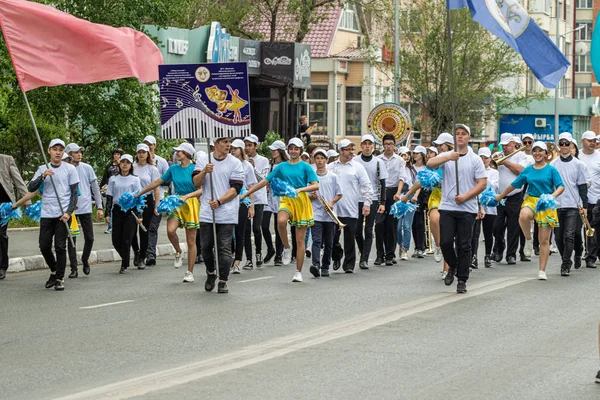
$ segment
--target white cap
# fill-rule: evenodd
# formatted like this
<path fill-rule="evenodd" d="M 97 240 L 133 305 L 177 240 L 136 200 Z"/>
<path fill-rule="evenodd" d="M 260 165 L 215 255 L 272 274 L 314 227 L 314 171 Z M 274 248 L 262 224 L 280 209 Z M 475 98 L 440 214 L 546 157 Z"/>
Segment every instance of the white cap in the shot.
<path fill-rule="evenodd" d="M 303 148 L 304 145 L 301 139 L 297 138 L 292 138 L 288 143 L 288 147 L 292 145 L 297 146 L 295 147 Z"/>
<path fill-rule="evenodd" d="M 511 142 L 516 141 L 516 137 L 511 133 L 502 133 L 500 139 L 500 145 L 505 145 L 510 143 Z"/>
<path fill-rule="evenodd" d="M 52 139 L 49 144 L 48 148 L 51 148 L 57 145 L 59 145 L 65 148 L 65 144 L 63 140 L 59 139 Z"/>
<path fill-rule="evenodd" d="M 355 144 L 351 141 L 347 139 L 343 139 L 338 143 L 337 148 L 338 146 L 338 150 L 340 150 L 349 146 L 353 145 Z"/>
<path fill-rule="evenodd" d="M 151 144 L 156 144 L 157 142 L 155 137 L 151 135 L 147 135 L 143 140 L 143 142 L 147 142 Z"/>
<path fill-rule="evenodd" d="M 149 146 L 144 143 L 141 143 L 137 145 L 136 149 L 136 153 L 140 151 L 144 151 L 148 152 L 150 151 Z"/>
<path fill-rule="evenodd" d="M 374 139 L 373 135 L 369 134 L 366 134 L 362 136 L 361 140 L 361 144 L 366 141 L 372 141 L 370 142 L 375 143 L 375 139 Z"/>
<path fill-rule="evenodd" d="M 248 141 L 257 144 L 259 143 L 258 137 L 256 135 L 252 134 L 248 136 L 243 138 L 243 141 Z"/>
<path fill-rule="evenodd" d="M 562 140 L 566 140 L 570 142 L 574 142 L 574 140 L 570 132 L 564 132 L 559 135 L 559 141 Z"/>
<path fill-rule="evenodd" d="M 231 147 L 240 148 L 245 148 L 245 144 L 244 144 L 243 140 L 239 139 L 232 140 Z"/>
<path fill-rule="evenodd" d="M 321 154 L 322 155 L 326 158 L 327 158 L 331 157 L 328 155 L 329 151 L 326 152 L 324 149 L 319 149 L 321 148 L 317 149 L 316 149 L 313 154 L 313 157 L 316 157 L 317 154 Z"/>
<path fill-rule="evenodd" d="M 63 152 L 63 156 L 62 154 L 61 160 L 69 159 L 71 158 L 67 152 Z"/>
<path fill-rule="evenodd" d="M 196 152 L 194 146 L 187 142 L 183 142 L 185 143 L 182 143 L 178 146 L 177 147 L 173 147 L 173 150 L 177 151 L 181 151 L 186 152 L 191 158 L 195 153 Z"/>
<path fill-rule="evenodd" d="M 593 131 L 587 131 L 582 134 L 582 139 L 590 140 L 594 140 L 598 137 L 597 136 Z"/>
<path fill-rule="evenodd" d="M 454 144 L 454 140 L 453 136 L 449 133 L 443 132 L 445 133 L 441 133 L 438 137 L 433 143 L 433 144 L 437 145 L 441 145 L 445 143 L 451 144 L 453 145 Z"/>
<path fill-rule="evenodd" d="M 270 150 L 285 150 L 286 147 L 284 142 L 279 140 L 275 140 L 270 146 L 268 146 Z"/>
<path fill-rule="evenodd" d="M 132 155 L 128 154 L 125 154 L 121 156 L 120 161 L 121 162 L 125 160 L 129 161 L 132 165 L 133 163 L 133 159 Z"/>
<path fill-rule="evenodd" d="M 303 152 L 301 155 L 301 157 L 307 156 L 305 157 L 310 158 L 310 156 L 307 152 Z"/>
<path fill-rule="evenodd" d="M 400 146 L 398 150 L 399 154 L 405 154 L 410 152 L 410 149 L 409 148 L 405 146 Z"/>
<path fill-rule="evenodd" d="M 198 161 L 201 157 L 206 156 L 206 152 L 205 152 L 201 150 L 197 152 L 196 152 L 194 156 L 194 160 Z"/>
<path fill-rule="evenodd" d="M 514 135 L 513 137 L 514 141 L 518 144 L 522 144 L 521 138 L 518 136 Z"/>
<path fill-rule="evenodd" d="M 538 147 L 546 151 L 547 151 L 547 148 L 546 143 L 545 143 L 541 141 L 537 141 L 533 143 L 533 147 L 531 148 L 536 149 L 534 148 Z"/>
<path fill-rule="evenodd" d="M 432 146 L 427 149 L 427 150 L 436 153 L 434 154 L 439 154 L 439 153 L 436 147 Z"/>
<path fill-rule="evenodd" d="M 526 140 L 524 139 L 529 138 L 533 140 L 534 140 L 534 135 L 530 133 L 526 133 L 522 135 L 521 140 Z"/>
<path fill-rule="evenodd" d="M 455 131 L 458 128 L 462 128 L 466 130 L 470 136 L 471 132 L 470 129 L 467 125 L 463 124 L 456 124 L 455 127 Z"/>
<path fill-rule="evenodd" d="M 423 146 L 419 146 L 421 145 L 414 147 L 413 153 L 420 153 L 425 154 L 427 153 L 427 149 Z"/>
<path fill-rule="evenodd" d="M 326 152 L 326 153 L 328 157 L 335 157 L 339 156 L 339 154 L 336 150 L 332 149 L 331 149 Z"/>
<path fill-rule="evenodd" d="M 69 143 L 65 148 L 65 153 L 69 153 L 74 152 L 83 151 L 85 148 L 75 143 Z"/>
<path fill-rule="evenodd" d="M 491 157 L 491 151 L 490 149 L 486 147 L 483 147 L 478 150 L 478 155 L 480 156 L 487 157 L 487 158 Z"/>

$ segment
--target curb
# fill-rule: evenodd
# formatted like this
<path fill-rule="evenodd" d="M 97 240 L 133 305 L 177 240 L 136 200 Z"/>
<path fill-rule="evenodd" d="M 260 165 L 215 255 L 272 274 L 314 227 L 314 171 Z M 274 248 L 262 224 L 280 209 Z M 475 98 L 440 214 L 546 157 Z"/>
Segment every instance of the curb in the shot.
<path fill-rule="evenodd" d="M 11 232 L 24 232 L 39 231 L 39 226 L 32 226 L 32 227 L 13 228 L 9 228 L 6 230 L 10 233 Z M 93 225 L 106 225 L 106 223 L 102 222 L 93 222 Z"/>

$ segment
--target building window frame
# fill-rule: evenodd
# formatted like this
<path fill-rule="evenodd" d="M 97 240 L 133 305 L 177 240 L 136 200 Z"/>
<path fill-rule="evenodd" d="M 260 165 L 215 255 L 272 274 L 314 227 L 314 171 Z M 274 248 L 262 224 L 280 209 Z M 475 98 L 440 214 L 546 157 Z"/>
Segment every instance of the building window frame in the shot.
<path fill-rule="evenodd" d="M 360 26 L 358 18 L 358 14 L 354 5 L 349 3 L 345 3 L 341 13 L 339 25 L 339 29 L 360 33 Z"/>
<path fill-rule="evenodd" d="M 329 90 L 328 85 L 324 84 L 323 85 L 313 84 L 311 88 L 305 91 L 305 100 L 307 104 L 307 115 L 310 125 L 317 123 L 317 127 L 313 132 L 318 135 L 328 135 L 328 100 Z M 319 93 L 319 96 L 310 96 L 314 93 L 315 94 Z M 323 89 L 325 96 L 323 99 Z"/>
<path fill-rule="evenodd" d="M 592 9 L 593 7 L 593 0 L 576 0 L 576 8 L 579 9 Z"/>
<path fill-rule="evenodd" d="M 580 55 L 575 55 L 574 65 L 574 69 L 576 73 L 591 73 L 592 69 L 590 53 L 586 53 L 588 54 Z"/>
<path fill-rule="evenodd" d="M 361 136 L 362 108 L 362 101 L 363 95 L 361 86 L 345 86 L 345 136 Z M 358 96 L 357 93 L 357 88 L 358 90 Z"/>
<path fill-rule="evenodd" d="M 580 99 L 584 99 L 591 98 L 592 96 L 591 91 L 592 93 L 592 84 L 575 84 L 575 89 L 574 98 Z"/>
<path fill-rule="evenodd" d="M 586 28 L 575 31 L 575 40 L 578 41 L 591 41 L 593 32 L 593 25 L 592 21 L 577 21 L 575 29 L 581 28 L 582 24 Z"/>

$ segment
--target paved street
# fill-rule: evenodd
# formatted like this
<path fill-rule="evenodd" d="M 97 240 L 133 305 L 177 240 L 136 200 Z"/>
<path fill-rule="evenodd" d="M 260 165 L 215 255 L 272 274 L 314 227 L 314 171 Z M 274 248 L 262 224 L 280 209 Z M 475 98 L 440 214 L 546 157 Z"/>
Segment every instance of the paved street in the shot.
<path fill-rule="evenodd" d="M 173 399 L 225 398 L 233 399 L 600 399 L 600 385 L 593 383 L 598 367 L 597 333 L 600 272 L 583 268 L 564 278 L 559 276 L 558 255 L 550 258 L 548 282 L 535 280 L 537 261 L 474 271 L 468 284 L 469 294 L 458 295 L 440 280 L 441 265 L 429 258 L 422 260 L 412 259 L 392 267 L 376 267 L 353 274 L 333 273 L 330 278 L 313 279 L 305 263 L 304 283 L 291 283 L 293 267 L 270 267 L 233 276 L 227 296 L 203 291 L 203 267 L 197 268 L 195 284 L 182 284 L 183 270 L 173 270 L 171 258 L 161 258 L 155 267 L 118 276 L 116 264 L 94 265 L 90 276 L 66 281 L 66 290 L 60 293 L 42 288 L 48 271 L 17 272 L 0 283 L 0 361 L 0 391 L 2 399 L 102 398 Z"/>

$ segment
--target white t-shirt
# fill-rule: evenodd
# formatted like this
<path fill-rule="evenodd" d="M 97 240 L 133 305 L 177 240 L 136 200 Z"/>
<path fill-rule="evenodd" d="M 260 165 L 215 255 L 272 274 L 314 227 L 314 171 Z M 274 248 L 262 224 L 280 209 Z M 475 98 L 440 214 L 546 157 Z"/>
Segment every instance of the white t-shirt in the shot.
<path fill-rule="evenodd" d="M 513 173 L 506 167 L 502 165 L 498 165 L 499 181 L 499 192 L 503 191 L 515 180 L 518 175 Z M 512 156 L 507 161 L 518 164 L 524 167 L 530 165 L 527 159 L 527 155 L 523 152 L 519 152 Z M 510 192 L 507 196 L 511 196 L 522 191 L 524 188 L 519 188 Z"/>
<path fill-rule="evenodd" d="M 599 199 L 600 201 L 600 154 L 596 150 L 590 155 L 584 154 L 582 150 L 579 154 L 579 159 L 586 165 L 587 169 L 590 179 L 588 189 L 588 199 L 590 204 L 596 204 Z"/>
<path fill-rule="evenodd" d="M 113 196 L 113 205 L 117 205 L 119 199 L 124 193 L 129 192 L 134 193 L 140 191 L 142 188 L 140 180 L 137 176 L 131 175 L 123 176 L 120 174 L 110 178 L 108 183 L 107 196 Z"/>
<path fill-rule="evenodd" d="M 70 200 L 71 192 L 71 185 L 79 184 L 79 176 L 74 166 L 62 161 L 59 167 L 50 166 L 50 170 L 54 172 L 53 179 L 63 211 L 66 212 Z M 54 189 L 50 180 L 50 176 L 47 176 L 39 189 L 42 193 L 42 207 L 41 218 L 59 218 L 63 215 L 61 212 Z M 33 180 L 41 176 L 48 167 L 45 164 L 39 167 L 34 175 Z"/>
<path fill-rule="evenodd" d="M 583 162 L 574 157 L 569 161 L 563 161 L 561 157 L 558 157 L 549 164 L 553 166 L 558 170 L 565 188 L 562 194 L 556 198 L 560 208 L 576 208 L 583 203 L 579 195 L 578 185 L 587 184 L 590 179 L 587 168 Z"/>
<path fill-rule="evenodd" d="M 267 158 L 258 154 L 252 158 L 254 162 L 254 168 L 259 175 L 263 178 L 267 176 L 270 171 L 270 164 Z M 267 186 L 254 193 L 254 205 L 267 205 Z"/>
<path fill-rule="evenodd" d="M 387 171 L 386 188 L 397 188 L 400 180 L 406 183 L 407 179 L 406 163 L 402 157 L 394 153 L 391 158 L 388 159 L 385 155 L 386 154 L 382 154 L 377 157 L 384 162 Z"/>
<path fill-rule="evenodd" d="M 478 214 L 478 206 L 477 197 L 474 197 L 463 203 L 457 205 L 455 201 L 456 191 L 456 161 L 448 161 L 442 165 L 443 172 L 442 185 L 442 199 L 439 208 L 440 211 L 462 211 L 475 214 Z M 460 194 L 465 194 L 475 187 L 478 179 L 488 178 L 483 162 L 479 156 L 469 147 L 468 152 L 459 158 L 458 163 L 458 172 L 459 188 Z M 451 152 L 444 152 L 439 155 L 446 155 Z"/>
<path fill-rule="evenodd" d="M 158 155 L 154 154 L 154 160 L 159 173 L 159 176 L 161 176 L 168 170 L 169 166 L 167 160 Z M 160 194 L 160 199 L 158 200 L 162 200 L 164 196 L 164 191 L 168 190 L 169 185 L 162 185 L 159 190 Z"/>
<path fill-rule="evenodd" d="M 374 194 L 371 182 L 364 167 L 353 159 L 344 164 L 339 160 L 327 165 L 327 169 L 337 175 L 341 188 L 342 186 L 343 196 L 335 205 L 334 211 L 338 217 L 357 218 L 359 213 L 358 204 L 364 200 L 364 205 L 369 206 L 372 204 Z"/>
<path fill-rule="evenodd" d="M 253 185 L 257 183 L 256 177 L 254 173 L 254 169 L 250 163 L 245 160 L 241 163 L 243 164 L 244 172 L 244 189 L 245 187 L 247 191 L 248 190 L 250 185 Z"/>
<path fill-rule="evenodd" d="M 147 187 L 150 183 L 157 179 L 161 177 L 157 167 L 149 164 L 145 164 L 144 166 L 140 166 L 136 163 L 134 163 L 134 174 L 139 178 L 142 189 L 143 188 Z M 153 189 L 149 195 L 154 196 L 154 190 Z"/>
<path fill-rule="evenodd" d="M 214 165 L 212 176 L 212 180 L 214 184 L 214 199 L 217 200 L 226 194 L 231 188 L 230 182 L 237 181 L 243 184 L 245 175 L 244 168 L 240 160 L 228 153 L 225 158 L 220 161 L 211 156 L 211 161 Z M 238 224 L 239 199 L 239 195 L 234 198 L 223 204 L 215 210 L 215 222 L 218 224 Z M 205 223 L 213 223 L 212 211 L 209 204 L 211 197 L 211 183 L 210 174 L 207 174 L 202 187 L 203 191 L 200 199 L 201 203 L 200 222 Z M 196 163 L 195 171 L 199 172 L 204 169 L 208 162 L 208 156 L 202 156 Z"/>
<path fill-rule="evenodd" d="M 318 195 L 322 195 L 328 203 L 339 194 L 343 194 L 341 186 L 338 180 L 338 176 L 328 170 L 325 174 L 321 175 L 317 174 L 319 181 L 319 186 Z M 320 222 L 333 222 L 323 207 L 319 199 L 311 199 L 313 211 L 314 220 Z"/>
<path fill-rule="evenodd" d="M 388 173 L 386 168 L 386 164 L 378 157 L 372 156 L 370 161 L 364 161 L 361 155 L 356 155 L 353 160 L 363 166 L 366 171 L 370 181 L 372 184 L 373 196 L 373 200 L 379 200 L 379 198 L 376 198 L 378 193 L 378 180 L 385 179 L 386 179 L 386 187 L 388 187 L 387 181 Z M 377 177 L 377 165 L 379 165 L 379 179 Z M 361 198 L 361 202 L 363 201 Z"/>
<path fill-rule="evenodd" d="M 486 170 L 487 176 L 488 177 L 487 182 L 487 186 L 489 187 L 491 186 L 495 192 L 498 192 L 499 178 L 499 174 L 497 170 L 488 167 Z M 495 207 L 484 207 L 484 212 L 485 210 L 486 214 L 493 215 L 497 215 L 497 208 Z"/>
<path fill-rule="evenodd" d="M 92 213 L 92 202 L 91 183 L 98 180 L 93 168 L 88 163 L 81 162 L 76 166 L 74 166 L 79 176 L 79 195 L 77 205 L 75 212 L 76 215 L 87 214 Z"/>

